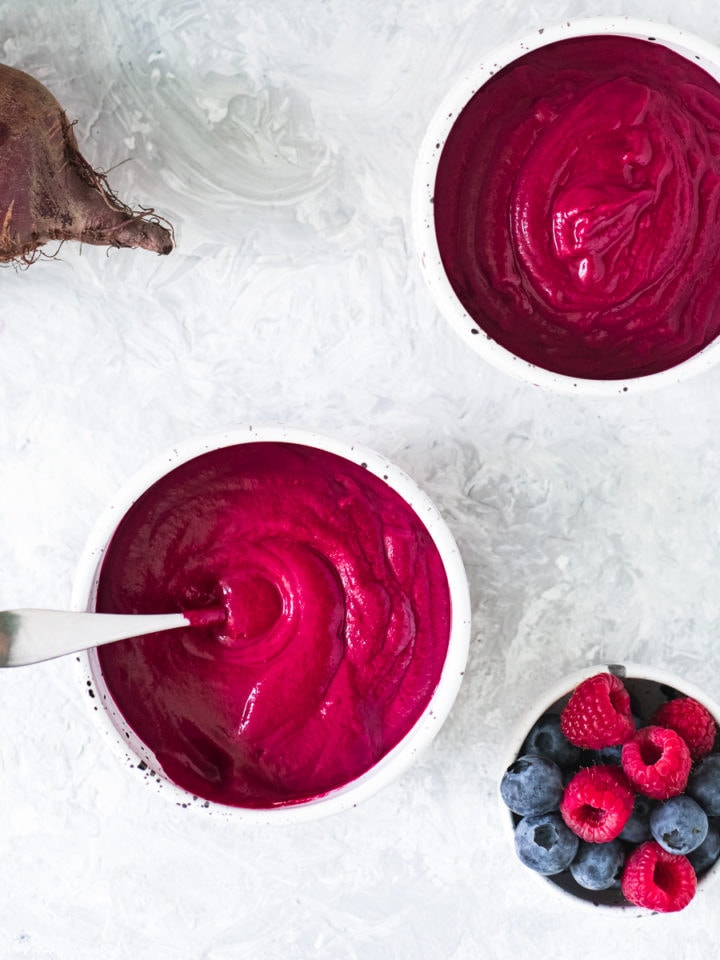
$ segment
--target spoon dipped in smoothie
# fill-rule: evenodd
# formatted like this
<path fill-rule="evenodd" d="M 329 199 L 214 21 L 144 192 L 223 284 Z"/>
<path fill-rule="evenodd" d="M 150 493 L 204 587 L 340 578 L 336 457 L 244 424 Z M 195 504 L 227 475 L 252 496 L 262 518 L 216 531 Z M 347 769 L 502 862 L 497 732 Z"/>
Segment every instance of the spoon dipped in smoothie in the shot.
<path fill-rule="evenodd" d="M 219 606 L 177 613 L 140 615 L 124 614 L 111 614 L 41 609 L 21 609 L 0 611 L 0 667 L 12 667 L 45 661 L 83 650 L 126 639 L 179 628 L 220 626 L 226 622 L 227 612 Z"/>

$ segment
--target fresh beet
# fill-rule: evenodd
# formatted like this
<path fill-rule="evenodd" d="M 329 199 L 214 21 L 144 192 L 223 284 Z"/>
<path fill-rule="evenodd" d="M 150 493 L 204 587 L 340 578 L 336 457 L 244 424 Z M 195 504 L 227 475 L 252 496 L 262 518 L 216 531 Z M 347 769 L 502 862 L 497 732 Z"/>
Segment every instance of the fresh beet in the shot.
<path fill-rule="evenodd" d="M 40 247 L 49 241 L 75 240 L 89 244 L 122 247 L 139 247 L 167 255 L 174 247 L 172 229 L 163 225 L 151 210 L 134 211 L 117 199 L 108 186 L 104 175 L 96 172 L 80 154 L 72 126 L 58 101 L 40 82 L 23 72 L 0 64 L 0 262 L 18 261 L 28 263 L 36 259 Z"/>

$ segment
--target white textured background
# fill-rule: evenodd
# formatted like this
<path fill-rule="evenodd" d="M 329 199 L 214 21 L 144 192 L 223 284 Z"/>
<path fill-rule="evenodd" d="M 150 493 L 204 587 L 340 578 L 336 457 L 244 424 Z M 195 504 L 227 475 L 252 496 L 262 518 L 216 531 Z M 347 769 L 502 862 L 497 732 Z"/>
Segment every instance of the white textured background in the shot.
<path fill-rule="evenodd" d="M 70 660 L 7 672 L 0 677 L 0 955 L 6 960 L 463 960 L 471 958 L 714 956 L 720 929 L 720 888 L 679 915 L 628 922 L 575 912 L 515 863 L 500 829 L 495 786 L 509 729 L 539 687 L 585 662 L 629 659 L 671 669 L 720 696 L 720 372 L 644 397 L 591 400 L 546 395 L 497 374 L 468 352 L 431 303 L 412 250 L 409 203 L 413 164 L 426 124 L 447 87 L 493 45 L 557 21 L 604 12 L 591 3 L 468 0 L 58 0 L 52 3 L 0 0 L 1 58 L 46 82 L 76 123 L 82 150 L 127 202 L 154 206 L 176 225 L 178 248 L 169 258 L 65 245 L 58 260 L 0 272 L 0 606 L 68 606 L 76 563 L 94 521 L 121 483 L 158 452 L 187 437 L 243 423 L 282 422 L 366 443 L 398 463 L 436 500 L 458 540 L 470 575 L 474 612 L 470 666 L 454 713 L 425 757 L 397 783 L 349 813 L 318 823 L 272 829 L 224 823 L 166 804 L 105 751 Z M 605 12 L 655 17 L 720 42 L 720 13 L 712 0 L 636 1 Z"/>

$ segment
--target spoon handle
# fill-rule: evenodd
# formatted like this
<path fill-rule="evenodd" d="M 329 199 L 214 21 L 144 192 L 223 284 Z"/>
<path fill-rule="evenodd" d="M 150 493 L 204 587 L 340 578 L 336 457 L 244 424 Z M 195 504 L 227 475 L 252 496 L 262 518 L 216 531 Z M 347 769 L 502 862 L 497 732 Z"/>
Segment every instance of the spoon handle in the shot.
<path fill-rule="evenodd" d="M 53 610 L 17 609 L 0 612 L 0 667 L 11 667 L 39 662 L 115 641 L 181 627 L 206 625 L 220 620 L 220 613 L 215 610 L 153 615 L 112 614 Z"/>

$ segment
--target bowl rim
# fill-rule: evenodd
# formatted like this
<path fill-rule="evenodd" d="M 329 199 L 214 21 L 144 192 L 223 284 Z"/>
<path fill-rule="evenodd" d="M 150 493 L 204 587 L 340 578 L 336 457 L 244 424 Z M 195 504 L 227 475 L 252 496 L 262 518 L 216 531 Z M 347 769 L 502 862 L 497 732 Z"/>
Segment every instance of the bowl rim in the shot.
<path fill-rule="evenodd" d="M 697 700 L 710 711 L 720 731 L 720 703 L 691 681 L 686 680 L 667 669 L 629 661 L 620 663 L 606 661 L 584 666 L 566 674 L 546 687 L 534 702 L 524 710 L 513 726 L 497 775 L 497 800 L 500 808 L 502 825 L 515 864 L 525 875 L 529 874 L 547 890 L 552 889 L 583 910 L 601 911 L 604 915 L 635 918 L 666 915 L 630 903 L 610 904 L 596 903 L 590 898 L 579 897 L 552 881 L 552 877 L 543 876 L 523 866 L 517 858 L 514 849 L 514 830 L 512 814 L 502 799 L 499 786 L 502 774 L 518 756 L 523 743 L 533 724 L 558 701 L 569 695 L 579 683 L 599 673 L 608 672 L 622 679 L 656 682 Z M 720 877 L 720 859 L 699 879 L 694 899 L 707 894 L 708 890 Z"/>
<path fill-rule="evenodd" d="M 597 16 L 569 20 L 538 29 L 489 50 L 457 79 L 437 106 L 427 126 L 418 151 L 411 185 L 411 227 L 414 244 L 422 275 L 437 309 L 466 345 L 498 370 L 518 380 L 562 394 L 601 397 L 646 393 L 687 380 L 714 367 L 720 360 L 720 336 L 680 363 L 666 370 L 641 376 L 612 379 L 597 379 L 557 373 L 520 358 L 491 338 L 473 319 L 463 306 L 448 279 L 441 260 L 434 227 L 434 190 L 438 164 L 448 135 L 460 113 L 475 93 L 500 69 L 529 52 L 564 39 L 601 34 L 625 36 L 659 42 L 696 63 L 720 81 L 720 47 L 690 32 L 666 23 L 629 16 Z"/>
<path fill-rule="evenodd" d="M 145 782 L 174 801 L 179 806 L 202 810 L 217 816 L 258 823 L 289 823 L 316 819 L 353 807 L 399 777 L 431 743 L 450 713 L 463 679 L 469 653 L 471 612 L 468 578 L 456 541 L 437 506 L 408 474 L 377 452 L 361 444 L 294 427 L 274 424 L 237 426 L 224 431 L 188 438 L 154 457 L 124 482 L 95 522 L 78 562 L 72 588 L 71 607 L 76 610 L 93 609 L 100 569 L 109 541 L 128 509 L 153 483 L 180 465 L 212 450 L 244 443 L 274 442 L 298 444 L 325 450 L 366 468 L 399 494 L 425 526 L 439 552 L 447 577 L 452 611 L 447 653 L 438 683 L 421 716 L 404 737 L 369 770 L 352 781 L 321 795 L 301 802 L 269 808 L 236 807 L 195 797 L 168 779 L 150 751 L 127 724 L 103 682 L 96 650 L 82 651 L 75 658 L 79 683 L 96 726 L 116 757 L 130 767 L 142 771 Z"/>

